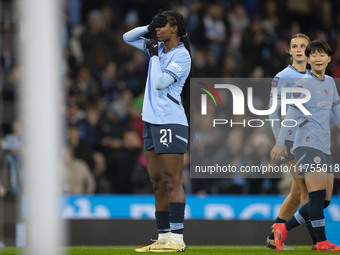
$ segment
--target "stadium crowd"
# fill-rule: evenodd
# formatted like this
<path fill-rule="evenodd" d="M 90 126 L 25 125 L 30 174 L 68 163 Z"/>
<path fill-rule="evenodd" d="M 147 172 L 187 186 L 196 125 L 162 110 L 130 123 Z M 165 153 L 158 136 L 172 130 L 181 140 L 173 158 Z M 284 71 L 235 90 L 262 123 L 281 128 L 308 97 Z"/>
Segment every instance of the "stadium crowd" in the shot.
<path fill-rule="evenodd" d="M 305 33 L 312 39 L 323 39 L 331 45 L 334 55 L 326 73 L 340 79 L 340 2 L 327 0 L 221 0 L 217 1 L 191 0 L 174 1 L 136 0 L 119 1 L 109 0 L 63 0 L 63 40 L 65 74 L 60 89 L 64 89 L 66 94 L 64 105 L 65 127 L 65 159 L 66 171 L 64 185 L 64 193 L 152 193 L 151 187 L 142 150 L 142 127 L 141 112 L 148 60 L 144 54 L 125 44 L 122 38 L 123 33 L 136 26 L 148 24 L 159 9 L 176 9 L 184 15 L 191 43 L 193 62 L 192 77 L 274 78 L 275 74 L 287 66 L 290 60 L 286 52 L 291 36 L 299 32 Z M 20 147 L 21 132 L 17 114 L 19 73 L 17 43 L 18 29 L 15 10 L 12 1 L 0 0 L 0 92 L 1 130 L 2 146 L 0 172 L 0 196 L 5 194 L 5 190 L 9 193 L 15 194 L 20 191 L 20 182 L 22 174 Z M 282 193 L 288 190 L 285 179 L 256 178 L 210 179 L 189 179 L 189 155 L 186 155 L 183 180 L 186 193 L 200 194 L 211 193 L 267 194 Z M 265 164 L 270 162 L 269 154 L 273 144 L 271 131 L 254 129 L 230 129 L 225 132 L 225 142 L 221 146 L 221 158 L 225 154 L 234 165 L 244 161 L 248 164 Z M 332 144 L 333 163 L 340 163 L 340 132 L 333 129 Z M 269 91 L 257 95 L 257 99 L 265 106 L 269 101 Z M 336 178 L 334 190 L 335 194 L 340 194 L 339 178 Z"/>

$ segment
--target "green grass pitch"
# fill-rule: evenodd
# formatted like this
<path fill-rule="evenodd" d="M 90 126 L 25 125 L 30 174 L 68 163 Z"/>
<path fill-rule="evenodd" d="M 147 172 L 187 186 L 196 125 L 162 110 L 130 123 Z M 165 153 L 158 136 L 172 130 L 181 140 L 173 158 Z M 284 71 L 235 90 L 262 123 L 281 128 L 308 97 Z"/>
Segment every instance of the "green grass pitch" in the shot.
<path fill-rule="evenodd" d="M 244 254 L 249 255 L 256 254 L 278 254 L 278 252 L 274 250 L 269 249 L 264 246 L 188 246 L 187 251 L 181 254 L 191 255 L 230 254 Z M 65 255 L 113 255 L 117 254 L 121 255 L 130 254 L 142 254 L 134 252 L 135 246 L 80 246 L 78 247 L 73 247 L 63 248 Z M 292 246 L 296 250 L 292 251 L 281 251 L 285 254 L 291 254 L 308 255 L 312 253 L 318 253 L 315 251 L 311 251 L 311 246 Z M 23 249 L 14 247 L 7 247 L 3 248 L 0 248 L 0 255 L 17 255 L 22 254 Z M 340 252 L 323 251 L 322 254 L 340 254 Z"/>

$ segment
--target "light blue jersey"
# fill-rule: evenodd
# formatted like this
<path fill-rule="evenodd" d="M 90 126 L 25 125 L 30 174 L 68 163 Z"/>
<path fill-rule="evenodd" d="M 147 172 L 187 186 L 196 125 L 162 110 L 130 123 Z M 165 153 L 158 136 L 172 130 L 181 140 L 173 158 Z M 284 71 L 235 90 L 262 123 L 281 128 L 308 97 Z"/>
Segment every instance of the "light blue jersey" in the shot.
<path fill-rule="evenodd" d="M 144 99 L 142 117 L 143 115 L 143 120 L 153 124 L 170 124 L 170 123 L 188 126 L 188 124 L 184 110 L 184 109 L 181 103 L 181 99 L 180 95 L 184 84 L 190 72 L 191 58 L 183 43 L 181 43 L 176 47 L 165 53 L 163 52 L 164 44 L 162 41 L 159 45 L 159 58 L 161 71 L 170 75 L 175 79 L 175 82 L 163 89 L 157 90 L 153 84 L 153 74 L 150 70 L 155 62 L 150 60 L 149 66 L 149 70 L 147 78 Z"/>
<path fill-rule="evenodd" d="M 300 72 L 295 68 L 291 65 L 288 65 L 287 67 L 277 74 L 274 78 L 272 82 L 272 88 L 270 94 L 270 106 L 272 105 L 273 97 L 273 88 L 277 88 L 277 96 L 278 102 L 277 107 L 273 113 L 269 115 L 270 120 L 281 119 L 279 115 L 279 111 L 281 106 L 281 92 L 282 88 L 296 87 L 296 82 L 305 76 L 306 72 Z M 279 134 L 280 130 L 280 121 L 273 121 L 272 128 L 273 133 L 275 138 L 277 138 Z M 295 137 L 296 128 L 291 128 L 289 131 L 289 136 L 288 134 L 285 140 L 294 141 Z M 286 97 L 291 98 L 293 94 L 288 93 Z"/>
<path fill-rule="evenodd" d="M 180 95 L 185 82 L 190 72 L 191 64 L 191 58 L 189 53 L 181 41 L 179 45 L 164 53 L 164 42 L 158 42 L 159 50 L 158 48 L 159 57 L 155 56 L 151 57 L 149 64 L 143 105 L 142 118 L 143 120 L 152 124 L 178 124 L 188 126 L 188 122 L 181 101 Z M 148 53 L 145 44 L 147 40 L 141 36 L 148 33 L 147 27 L 138 27 L 124 34 L 124 41 L 133 46 Z M 165 87 L 159 84 L 160 77 L 164 76 L 168 81 L 170 77 L 171 81 L 173 81 L 170 85 Z"/>
<path fill-rule="evenodd" d="M 336 86 L 333 78 L 329 76 L 325 75 L 324 80 L 320 80 L 314 74 L 307 74 L 297 83 L 297 87 L 301 87 L 308 90 L 311 94 L 311 99 L 302 105 L 312 114 L 310 115 L 304 115 L 299 109 L 294 106 L 289 106 L 288 112 L 285 119 L 295 119 L 298 123 L 293 149 L 304 146 L 314 148 L 322 151 L 326 154 L 330 154 L 330 128 L 329 124 L 333 113 L 335 119 L 339 124 L 340 116 L 340 101 Z M 284 141 L 287 134 L 288 127 L 282 127 L 277 142 L 278 145 L 284 145 Z M 304 98 L 306 95 L 299 93 L 294 93 L 294 98 Z"/>

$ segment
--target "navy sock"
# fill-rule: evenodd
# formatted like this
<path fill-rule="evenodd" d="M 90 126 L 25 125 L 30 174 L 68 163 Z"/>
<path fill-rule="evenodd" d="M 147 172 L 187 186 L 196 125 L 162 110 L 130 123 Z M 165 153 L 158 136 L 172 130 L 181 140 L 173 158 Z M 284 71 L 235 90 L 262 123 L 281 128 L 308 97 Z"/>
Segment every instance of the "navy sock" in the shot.
<path fill-rule="evenodd" d="M 284 223 L 287 221 L 283 219 L 282 219 L 278 217 L 277 217 L 275 221 L 275 223 Z"/>
<path fill-rule="evenodd" d="M 324 208 L 326 208 L 330 205 L 331 201 L 329 200 L 324 200 Z"/>
<path fill-rule="evenodd" d="M 308 208 L 308 203 L 306 204 L 300 208 L 300 210 L 295 213 L 285 224 L 286 227 L 288 231 L 289 231 L 295 227 L 298 226 L 303 223 L 309 219 Z"/>
<path fill-rule="evenodd" d="M 287 221 L 283 219 L 282 219 L 278 217 L 277 217 L 275 221 L 275 223 L 284 223 Z M 269 239 L 274 239 L 274 234 L 272 231 L 269 235 Z"/>
<path fill-rule="evenodd" d="M 170 215 L 170 228 L 172 233 L 183 234 L 184 222 L 185 203 L 175 203 L 171 202 L 169 203 Z"/>
<path fill-rule="evenodd" d="M 305 224 L 308 231 L 312 239 L 314 245 L 315 244 L 317 243 L 317 239 L 315 234 L 314 231 L 314 230 L 311 224 L 311 221 L 306 221 L 306 223 Z"/>
<path fill-rule="evenodd" d="M 309 192 L 309 203 L 308 201 L 309 206 L 308 208 L 311 221 L 311 225 L 313 226 L 314 232 L 317 238 L 317 242 L 321 242 L 326 240 L 325 225 L 324 212 L 323 214 L 324 205 L 324 201 L 326 194 L 326 190 L 317 190 L 319 191 Z"/>
<path fill-rule="evenodd" d="M 158 232 L 159 234 L 164 233 L 170 232 L 169 214 L 169 212 L 167 211 L 156 211 L 155 215 L 156 219 L 156 223 Z"/>

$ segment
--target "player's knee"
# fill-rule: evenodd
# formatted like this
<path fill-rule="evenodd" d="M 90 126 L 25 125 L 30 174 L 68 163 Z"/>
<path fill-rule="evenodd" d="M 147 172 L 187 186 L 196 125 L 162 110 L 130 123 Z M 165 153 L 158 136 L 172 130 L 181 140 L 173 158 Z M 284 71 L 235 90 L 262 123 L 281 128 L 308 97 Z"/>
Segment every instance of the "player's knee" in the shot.
<path fill-rule="evenodd" d="M 161 189 L 162 189 L 163 183 L 162 179 L 160 178 L 156 178 L 150 177 L 150 181 L 152 185 L 153 191 L 156 192 Z"/>
<path fill-rule="evenodd" d="M 166 189 L 169 193 L 170 190 L 170 192 L 178 188 L 181 184 L 181 179 L 177 178 L 178 177 L 171 174 L 165 174 L 161 177 L 163 177 L 163 181 Z"/>
<path fill-rule="evenodd" d="M 326 208 L 330 205 L 330 201 L 328 200 L 324 200 L 324 208 Z"/>

